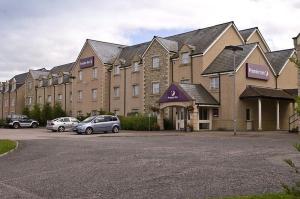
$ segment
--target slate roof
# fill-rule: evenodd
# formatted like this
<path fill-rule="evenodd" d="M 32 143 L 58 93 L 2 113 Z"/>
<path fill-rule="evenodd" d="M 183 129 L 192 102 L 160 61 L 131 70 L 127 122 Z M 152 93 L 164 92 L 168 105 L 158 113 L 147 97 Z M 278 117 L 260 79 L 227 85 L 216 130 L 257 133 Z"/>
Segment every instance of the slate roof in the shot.
<path fill-rule="evenodd" d="M 234 53 L 230 50 L 224 48 L 223 50 L 213 61 L 203 72 L 202 75 L 218 73 L 226 72 L 230 72 L 234 70 L 233 63 L 233 61 Z M 253 44 L 240 45 L 239 47 L 243 48 L 243 51 L 236 51 L 236 66 L 239 66 L 242 62 L 249 54 L 256 46 L 257 48 L 257 43 L 251 43 Z"/>
<path fill-rule="evenodd" d="M 156 37 L 168 50 L 172 52 L 176 52 L 178 57 L 178 50 L 182 48 L 183 45 L 189 45 L 194 47 L 193 55 L 198 54 L 204 53 L 207 49 L 220 35 L 229 25 L 233 24 L 233 22 L 228 22 L 221 24 L 212 26 L 201 29 L 199 29 L 184 33 L 162 38 L 163 37 Z M 151 42 L 146 42 L 140 44 L 124 47 L 120 53 L 118 59 L 122 59 L 125 61 L 124 66 L 130 66 L 135 55 L 141 56 L 147 48 Z"/>
<path fill-rule="evenodd" d="M 44 68 L 36 70 L 31 70 L 30 68 L 29 73 L 32 75 L 33 79 L 39 79 L 40 76 L 47 76 L 49 73 L 49 71 Z"/>
<path fill-rule="evenodd" d="M 291 100 L 295 100 L 295 97 L 288 92 L 282 89 L 278 89 L 262 87 L 250 86 L 249 84 L 240 96 L 240 99 L 253 98 L 263 98 L 274 99 Z"/>
<path fill-rule="evenodd" d="M 132 64 L 133 58 L 136 56 L 134 55 L 141 56 L 146 49 L 150 43 L 151 42 L 145 42 L 147 43 L 143 43 L 131 46 L 124 47 L 119 56 L 118 59 L 123 59 L 124 61 L 125 62 L 121 65 L 124 66 L 128 66 Z"/>
<path fill-rule="evenodd" d="M 105 42 L 88 39 L 87 40 L 87 41 L 91 46 L 97 55 L 102 61 L 103 63 L 112 64 L 117 57 L 120 53 L 122 49 L 122 48 L 126 47 L 124 45 L 116 44 Z"/>
<path fill-rule="evenodd" d="M 28 74 L 28 72 L 24 73 L 22 73 L 14 76 L 12 79 L 15 79 L 17 84 L 24 84 L 27 76 Z"/>
<path fill-rule="evenodd" d="M 182 84 L 178 84 L 191 98 L 195 99 L 195 103 L 197 104 L 208 105 L 219 105 L 218 101 L 200 84 L 184 84 L 180 83 Z"/>
<path fill-rule="evenodd" d="M 56 74 L 60 72 L 70 72 L 72 70 L 74 63 L 74 62 L 70 63 L 69 63 L 58 66 L 53 67 L 50 71 L 51 73 Z"/>
<path fill-rule="evenodd" d="M 246 40 L 247 42 L 247 40 L 252 33 L 257 30 L 257 27 L 253 27 L 255 28 L 252 28 L 241 30 L 239 32 L 243 38 L 245 42 Z"/>
<path fill-rule="evenodd" d="M 287 60 L 290 58 L 294 51 L 294 49 L 288 49 L 286 50 L 282 50 L 278 51 L 268 52 L 265 54 L 267 58 L 271 64 L 275 71 L 278 76 L 281 70 L 284 66 Z"/>

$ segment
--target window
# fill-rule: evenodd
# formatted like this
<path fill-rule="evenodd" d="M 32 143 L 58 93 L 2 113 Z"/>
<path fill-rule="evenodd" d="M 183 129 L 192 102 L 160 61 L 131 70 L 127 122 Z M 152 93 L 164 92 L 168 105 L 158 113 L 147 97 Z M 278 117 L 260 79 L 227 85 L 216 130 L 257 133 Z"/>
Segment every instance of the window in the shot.
<path fill-rule="evenodd" d="M 52 78 L 49 78 L 48 81 L 48 85 L 52 85 Z"/>
<path fill-rule="evenodd" d="M 152 59 L 152 67 L 155 68 L 159 68 L 160 67 L 159 63 L 160 65 L 159 61 L 160 61 L 158 56 L 154 57 Z"/>
<path fill-rule="evenodd" d="M 114 87 L 114 97 L 119 97 L 119 96 L 120 92 L 119 94 L 120 88 L 118 87 Z"/>
<path fill-rule="evenodd" d="M 183 53 L 182 54 L 182 58 L 181 56 L 182 61 L 181 59 L 182 64 L 186 64 L 190 63 L 190 54 L 187 52 Z"/>
<path fill-rule="evenodd" d="M 11 106 L 15 106 L 15 98 L 12 98 L 11 102 Z"/>
<path fill-rule="evenodd" d="M 98 71 L 97 68 L 92 68 L 92 77 L 93 79 L 97 79 L 97 75 Z"/>
<path fill-rule="evenodd" d="M 139 85 L 134 85 L 132 86 L 133 96 L 138 96 L 139 94 Z"/>
<path fill-rule="evenodd" d="M 58 94 L 58 101 L 62 101 L 62 94 Z"/>
<path fill-rule="evenodd" d="M 69 118 L 65 118 L 64 117 L 63 122 L 70 122 L 70 119 Z"/>
<path fill-rule="evenodd" d="M 246 109 L 246 119 L 247 121 L 251 120 L 251 113 L 250 109 Z"/>
<path fill-rule="evenodd" d="M 159 94 L 160 90 L 160 84 L 158 82 L 154 82 L 153 84 L 152 82 L 152 94 Z"/>
<path fill-rule="evenodd" d="M 58 83 L 61 84 L 63 83 L 63 76 L 60 76 L 58 80 Z"/>
<path fill-rule="evenodd" d="M 80 82 L 81 80 L 82 82 L 83 76 L 82 71 L 79 71 L 78 74 Z"/>
<path fill-rule="evenodd" d="M 8 107 L 8 102 L 9 104 L 8 99 L 6 99 L 4 103 L 4 106 L 7 107 Z"/>
<path fill-rule="evenodd" d="M 185 80 L 181 80 L 180 83 L 185 84 L 191 83 L 190 82 L 190 80 L 188 79 L 183 79 Z"/>
<path fill-rule="evenodd" d="M 28 105 L 31 105 L 32 103 L 32 97 L 28 97 Z"/>
<path fill-rule="evenodd" d="M 40 95 L 38 98 L 39 104 L 42 104 L 42 97 Z"/>
<path fill-rule="evenodd" d="M 12 91 L 16 90 L 16 83 L 15 80 L 12 84 Z"/>
<path fill-rule="evenodd" d="M 114 67 L 114 75 L 119 75 L 120 73 L 120 65 L 118 65 Z"/>
<path fill-rule="evenodd" d="M 96 110 L 92 110 L 91 113 L 92 116 L 96 116 L 98 113 L 98 111 Z"/>
<path fill-rule="evenodd" d="M 52 99 L 52 96 L 50 95 L 48 95 L 47 100 L 48 103 L 51 103 Z"/>
<path fill-rule="evenodd" d="M 43 80 L 39 80 L 39 87 L 42 87 L 43 85 Z"/>
<path fill-rule="evenodd" d="M 32 88 L 32 82 L 28 82 L 28 89 L 31 90 Z"/>
<path fill-rule="evenodd" d="M 209 118 L 208 113 L 208 109 L 204 107 L 199 107 L 199 120 L 208 120 Z"/>
<path fill-rule="evenodd" d="M 213 108 L 212 111 L 213 117 L 219 117 L 219 109 L 217 108 Z"/>
<path fill-rule="evenodd" d="M 92 89 L 92 99 L 94 102 L 97 98 L 97 89 Z"/>
<path fill-rule="evenodd" d="M 83 98 L 82 94 L 82 91 L 78 91 L 78 100 L 81 101 L 82 101 L 82 96 Z"/>
<path fill-rule="evenodd" d="M 134 62 L 133 65 L 133 69 L 132 67 L 133 72 L 135 72 L 139 71 L 139 63 L 138 62 Z"/>
<path fill-rule="evenodd" d="M 9 84 L 10 83 L 6 82 L 5 87 L 5 92 L 8 92 L 9 90 Z"/>
<path fill-rule="evenodd" d="M 210 80 L 210 88 L 213 89 L 219 89 L 219 77 L 212 77 Z"/>

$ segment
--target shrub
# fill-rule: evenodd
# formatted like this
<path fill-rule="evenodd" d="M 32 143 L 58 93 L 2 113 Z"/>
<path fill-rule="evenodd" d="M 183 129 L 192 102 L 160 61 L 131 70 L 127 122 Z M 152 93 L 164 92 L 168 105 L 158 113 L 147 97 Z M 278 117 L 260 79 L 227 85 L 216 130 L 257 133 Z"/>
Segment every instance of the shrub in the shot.
<path fill-rule="evenodd" d="M 34 110 L 30 111 L 29 116 L 30 117 L 33 119 L 37 120 L 37 121 L 41 122 L 41 111 L 40 106 L 39 104 L 35 104 L 33 107 L 33 109 Z"/>
<path fill-rule="evenodd" d="M 53 119 L 53 110 L 49 103 L 45 103 L 47 104 L 44 104 L 41 112 L 41 117 L 40 124 L 42 125 L 46 125 L 47 120 L 49 120 Z"/>
<path fill-rule="evenodd" d="M 151 131 L 155 130 L 159 130 L 159 126 L 157 124 L 157 118 L 153 116 L 149 117 L 147 115 L 143 115 L 139 114 L 138 115 L 126 116 L 128 117 L 121 116 L 119 117 L 121 124 L 121 128 L 124 130 L 131 130 L 142 131 L 146 131 L 151 130 Z"/>
<path fill-rule="evenodd" d="M 25 106 L 22 111 L 22 114 L 25 115 L 29 117 L 30 115 L 30 111 L 28 106 Z"/>
<path fill-rule="evenodd" d="M 0 119 L 0 127 L 4 127 L 6 122 L 5 121 L 4 119 Z"/>
<path fill-rule="evenodd" d="M 53 118 L 65 117 L 66 115 L 66 113 L 62 108 L 61 104 L 58 102 L 56 103 L 55 104 L 53 108 Z"/>

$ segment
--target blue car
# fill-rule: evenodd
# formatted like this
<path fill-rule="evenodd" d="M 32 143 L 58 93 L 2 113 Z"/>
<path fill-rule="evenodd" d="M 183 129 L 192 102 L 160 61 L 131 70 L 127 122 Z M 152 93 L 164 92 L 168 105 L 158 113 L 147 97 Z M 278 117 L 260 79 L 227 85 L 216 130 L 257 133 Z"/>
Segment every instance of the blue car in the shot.
<path fill-rule="evenodd" d="M 119 118 L 117 116 L 107 115 L 100 115 L 98 116 L 92 116 L 87 118 L 78 124 L 73 130 L 79 134 L 85 134 L 89 135 L 98 132 L 109 132 L 118 133 L 121 127 Z"/>

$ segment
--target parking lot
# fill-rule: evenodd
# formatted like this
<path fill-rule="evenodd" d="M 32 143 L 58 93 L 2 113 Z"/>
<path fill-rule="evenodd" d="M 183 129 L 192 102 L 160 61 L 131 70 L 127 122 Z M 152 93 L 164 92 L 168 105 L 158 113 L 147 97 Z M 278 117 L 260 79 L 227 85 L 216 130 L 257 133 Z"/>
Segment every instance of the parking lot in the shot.
<path fill-rule="evenodd" d="M 192 133 L 170 132 L 137 132 L 123 131 L 117 134 L 77 135 L 69 132 L 61 133 L 48 132 L 44 129 L 0 129 L 0 139 L 7 138 L 19 140 L 19 146 L 17 150 L 0 158 L 0 198 L 201 198 L 251 194 L 282 191 L 280 182 L 291 183 L 295 180 L 295 176 L 288 167 L 283 163 L 283 159 L 290 158 L 300 163 L 300 154 L 293 149 L 292 144 L 300 140 L 298 135 L 281 132 L 255 132 L 239 133 L 237 137 L 232 136 L 232 132 L 206 132 Z"/>

